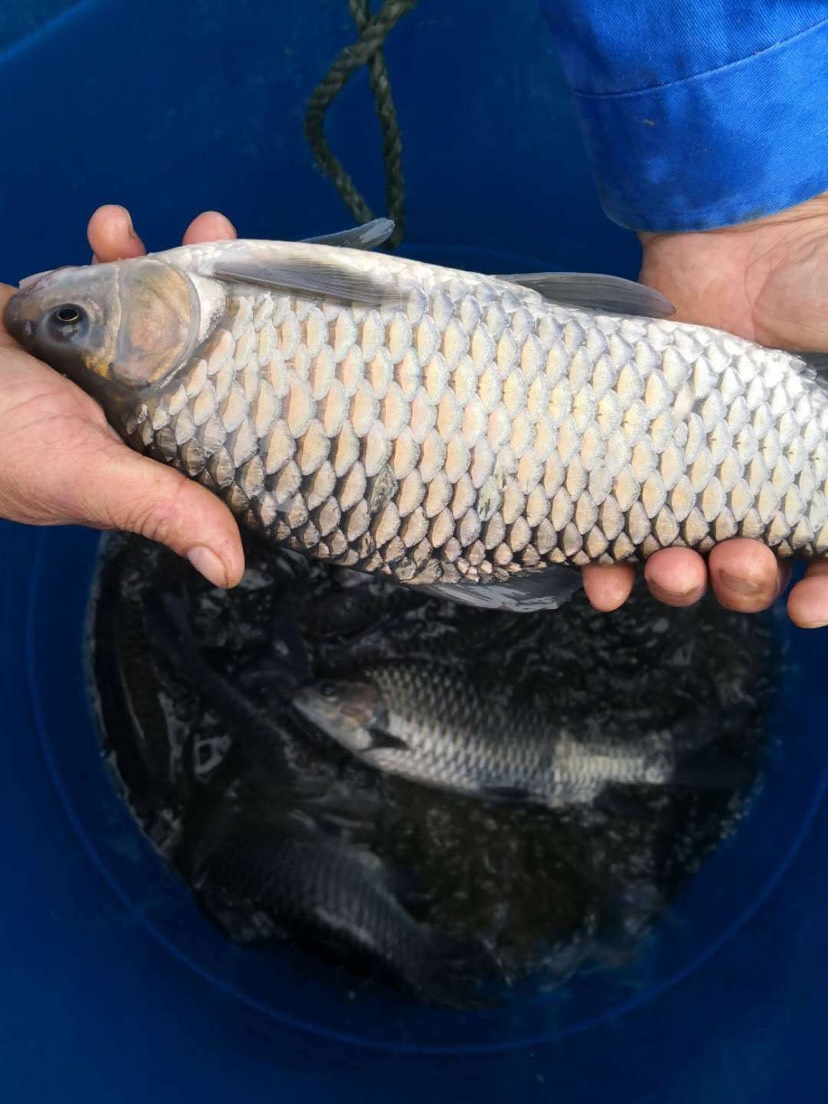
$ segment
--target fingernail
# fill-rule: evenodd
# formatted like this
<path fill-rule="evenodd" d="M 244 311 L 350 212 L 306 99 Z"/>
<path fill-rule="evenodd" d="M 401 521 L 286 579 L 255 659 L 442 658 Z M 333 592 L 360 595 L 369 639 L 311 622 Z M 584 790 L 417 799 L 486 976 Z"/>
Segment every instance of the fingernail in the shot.
<path fill-rule="evenodd" d="M 667 589 L 647 580 L 648 587 L 655 598 L 660 601 L 667 603 L 681 603 L 686 602 L 692 596 L 698 594 L 701 598 L 701 591 L 696 587 L 691 587 L 684 590 L 673 590 Z"/>
<path fill-rule="evenodd" d="M 727 588 L 744 597 L 754 597 L 767 589 L 764 585 L 751 580 L 736 576 L 726 571 L 719 572 L 719 579 Z"/>
<path fill-rule="evenodd" d="M 119 205 L 125 216 L 127 223 L 127 230 L 130 237 L 137 240 L 137 234 L 135 231 L 130 213 L 126 208 L 121 205 Z"/>
<path fill-rule="evenodd" d="M 192 566 L 211 583 L 215 586 L 223 588 L 227 586 L 227 573 L 221 560 L 212 550 L 205 546 L 194 546 L 187 554 L 187 558 Z"/>

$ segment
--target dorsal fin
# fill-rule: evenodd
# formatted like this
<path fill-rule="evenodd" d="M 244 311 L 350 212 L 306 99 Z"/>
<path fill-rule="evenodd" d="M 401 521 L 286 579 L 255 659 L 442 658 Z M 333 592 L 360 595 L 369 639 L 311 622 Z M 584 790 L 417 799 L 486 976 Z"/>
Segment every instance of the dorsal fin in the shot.
<path fill-rule="evenodd" d="M 667 317 L 676 312 L 673 304 L 657 291 L 646 286 L 620 277 L 585 273 L 550 272 L 518 274 L 497 277 L 535 291 L 556 304 L 606 313 L 661 318 Z"/>
<path fill-rule="evenodd" d="M 518 612 L 532 612 L 556 609 L 569 600 L 582 585 L 581 574 L 578 569 L 559 565 L 551 565 L 545 568 L 536 569 L 503 582 L 465 582 L 424 585 L 419 588 L 440 598 L 474 606 Z"/>
<path fill-rule="evenodd" d="M 362 225 L 347 230 L 325 235 L 304 239 L 305 243 L 327 245 L 348 248 L 370 250 L 377 248 L 390 238 L 394 231 L 395 225 L 394 221 L 386 218 L 378 218 Z"/>

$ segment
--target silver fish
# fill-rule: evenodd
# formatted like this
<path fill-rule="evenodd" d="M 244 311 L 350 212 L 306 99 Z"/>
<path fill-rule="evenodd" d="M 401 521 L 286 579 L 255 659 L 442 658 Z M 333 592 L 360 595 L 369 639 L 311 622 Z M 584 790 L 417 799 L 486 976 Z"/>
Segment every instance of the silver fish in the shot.
<path fill-rule="evenodd" d="M 593 733 L 581 735 L 554 726 L 545 715 L 472 683 L 448 666 L 425 660 L 407 660 L 369 665 L 354 679 L 321 680 L 300 687 L 292 699 L 299 713 L 370 766 L 430 787 L 492 799 L 544 805 L 551 808 L 590 804 L 611 784 L 657 786 L 671 784 L 729 785 L 735 783 L 731 764 L 704 763 L 701 769 L 683 764 L 670 731 L 660 731 L 629 741 Z"/>
<path fill-rule="evenodd" d="M 659 549 L 679 544 L 702 551 L 734 535 L 760 539 L 782 556 L 821 557 L 828 553 L 828 392 L 803 355 L 763 347 L 718 330 L 670 321 L 671 305 L 650 289 L 615 278 L 557 273 L 492 277 L 365 251 L 388 235 L 390 223 L 380 222 L 308 243 L 238 241 L 190 246 L 106 265 L 58 269 L 27 280 L 5 307 L 5 326 L 21 344 L 83 387 L 101 403 L 111 423 L 132 447 L 177 468 L 221 496 L 245 528 L 307 554 L 468 600 L 530 608 L 559 602 L 577 586 L 577 566 L 644 559 Z"/>
<path fill-rule="evenodd" d="M 371 853 L 318 832 L 301 831 L 286 822 L 279 828 L 249 815 L 225 826 L 197 862 L 194 878 L 201 901 L 218 923 L 242 939 L 266 939 L 280 932 L 301 945 L 410 988 L 429 1001 L 468 1008 L 477 1002 L 472 993 L 474 974 L 489 967 L 483 948 L 453 938 L 413 918 L 396 897 L 388 868 Z M 249 917 L 245 927 L 238 928 L 240 916 Z"/>

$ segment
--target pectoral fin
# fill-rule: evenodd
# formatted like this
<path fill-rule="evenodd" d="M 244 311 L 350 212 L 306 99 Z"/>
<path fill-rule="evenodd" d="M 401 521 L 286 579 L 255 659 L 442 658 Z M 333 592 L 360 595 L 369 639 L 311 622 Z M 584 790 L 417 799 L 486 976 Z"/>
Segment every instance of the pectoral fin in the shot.
<path fill-rule="evenodd" d="M 225 281 L 265 288 L 285 294 L 331 299 L 377 307 L 392 303 L 399 304 L 405 298 L 396 283 L 379 265 L 368 271 L 361 271 L 352 263 L 339 262 L 330 253 L 320 250 L 320 256 L 315 256 L 315 250 L 305 243 L 296 247 L 295 252 L 280 245 L 270 253 L 264 249 L 251 250 L 247 256 L 239 249 L 218 263 L 214 271 L 215 277 Z"/>

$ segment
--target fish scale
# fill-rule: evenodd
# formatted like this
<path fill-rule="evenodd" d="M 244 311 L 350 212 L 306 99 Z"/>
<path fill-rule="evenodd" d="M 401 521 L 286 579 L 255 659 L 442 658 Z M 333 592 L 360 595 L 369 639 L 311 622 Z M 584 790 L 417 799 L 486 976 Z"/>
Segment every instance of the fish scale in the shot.
<path fill-rule="evenodd" d="M 456 946 L 436 930 L 415 920 L 392 892 L 388 870 L 369 854 L 319 834 L 304 837 L 288 825 L 281 832 L 265 824 L 224 823 L 197 866 L 196 881 L 208 908 L 220 915 L 228 910 L 264 912 L 277 925 L 289 931 L 298 941 L 325 948 L 338 947 L 340 953 L 370 963 L 375 971 L 388 974 L 429 996 L 459 997 L 462 991 L 444 986 L 444 973 L 451 968 L 460 950 L 460 940 Z"/>
<path fill-rule="evenodd" d="M 435 662 L 408 658 L 405 662 L 372 663 L 349 679 L 302 686 L 295 691 L 292 702 L 299 712 L 374 768 L 425 785 L 477 796 L 545 805 L 552 808 L 589 804 L 611 784 L 664 786 L 676 779 L 677 758 L 670 733 L 657 731 L 626 740 L 594 732 L 575 733 L 553 724 L 543 712 L 520 704 L 464 677 L 463 673 Z"/>
<path fill-rule="evenodd" d="M 233 335 L 239 314 L 256 316 L 259 331 L 279 324 L 292 363 L 255 358 L 264 381 L 290 380 L 281 404 L 272 390 L 262 405 L 249 400 L 242 385 L 232 392 L 243 421 L 227 420 L 227 399 L 203 456 L 179 448 L 175 459 L 185 472 L 219 493 L 229 487 L 230 503 L 246 524 L 298 549 L 364 570 L 385 570 L 409 582 L 444 582 L 506 575 L 544 562 L 577 565 L 614 562 L 679 543 L 703 551 L 729 536 L 766 537 L 781 555 L 819 553 L 828 543 L 825 497 L 827 412 L 820 388 L 786 368 L 787 355 L 701 328 L 635 318 L 619 319 L 555 307 L 534 294 L 503 293 L 493 281 L 479 282 L 474 292 L 457 276 L 429 297 L 426 317 L 413 326 L 407 313 L 335 306 L 310 315 L 307 303 L 266 293 L 237 299 L 204 353 L 203 391 L 222 370 L 228 373 L 226 390 L 246 372 L 256 347 L 247 339 L 241 355 Z M 179 386 L 163 391 L 139 428 L 142 447 L 171 459 L 160 425 Z M 311 479 L 331 456 L 336 481 Z M 255 448 L 266 458 L 263 481 L 260 462 L 244 467 Z M 342 509 L 365 484 L 368 499 Z M 464 410 L 456 399 L 464 387 L 470 393 Z M 332 350 L 337 365 L 331 375 L 326 359 Z M 387 347 L 393 373 L 379 353 Z M 315 375 L 331 381 L 315 389 Z"/>
<path fill-rule="evenodd" d="M 515 282 L 327 245 L 234 242 L 179 248 L 154 257 L 190 280 L 204 316 L 213 309 L 209 331 L 194 352 L 163 379 L 113 404 L 108 416 L 132 446 L 185 472 L 224 499 L 245 527 L 302 552 L 362 570 L 385 572 L 406 583 L 501 582 L 544 565 L 580 566 L 641 558 L 676 544 L 704 551 L 734 535 L 761 539 L 780 555 L 823 556 L 828 549 L 828 394 L 804 359 L 704 327 L 557 303 Z M 286 248 L 301 280 L 310 257 L 343 280 L 364 279 L 391 291 L 391 300 L 372 304 L 218 278 L 214 273 L 238 255 L 265 267 Z M 37 295 L 37 282 L 19 296 Z"/>

